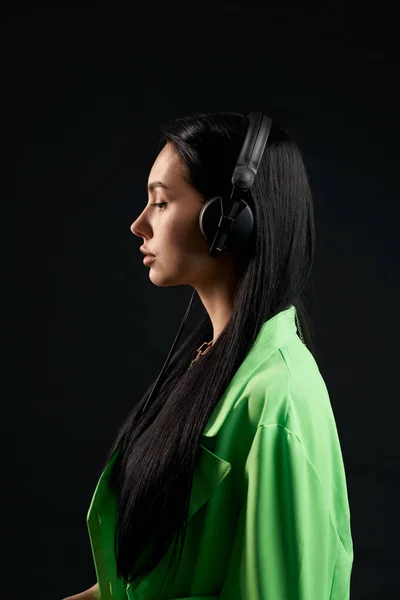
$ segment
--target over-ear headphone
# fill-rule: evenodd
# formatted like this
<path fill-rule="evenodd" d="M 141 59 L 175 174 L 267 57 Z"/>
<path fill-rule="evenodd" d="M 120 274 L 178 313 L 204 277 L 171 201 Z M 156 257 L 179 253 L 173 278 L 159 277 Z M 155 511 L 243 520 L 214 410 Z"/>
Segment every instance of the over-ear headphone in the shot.
<path fill-rule="evenodd" d="M 251 208 L 243 197 L 249 188 L 253 185 L 257 172 L 268 138 L 273 119 L 261 113 L 253 112 L 248 115 L 249 122 L 246 134 L 232 177 L 232 190 L 229 199 L 218 196 L 211 198 L 205 203 L 199 215 L 199 225 L 203 235 L 211 244 L 209 254 L 216 257 L 225 250 L 229 251 L 238 250 L 246 244 L 253 230 L 254 218 Z"/>
<path fill-rule="evenodd" d="M 204 238 L 211 243 L 209 253 L 212 257 L 216 257 L 224 251 L 240 250 L 247 242 L 253 230 L 254 220 L 251 208 L 243 197 L 254 182 L 268 138 L 273 120 L 262 113 L 253 112 L 248 115 L 248 125 L 245 137 L 232 177 L 232 190 L 229 198 L 224 198 L 220 196 L 213 197 L 206 201 L 199 215 L 199 226 Z M 144 411 L 151 398 L 158 388 L 160 379 L 165 370 L 188 316 L 196 290 L 194 289 L 186 312 L 170 351 L 150 394 L 141 410 Z"/>

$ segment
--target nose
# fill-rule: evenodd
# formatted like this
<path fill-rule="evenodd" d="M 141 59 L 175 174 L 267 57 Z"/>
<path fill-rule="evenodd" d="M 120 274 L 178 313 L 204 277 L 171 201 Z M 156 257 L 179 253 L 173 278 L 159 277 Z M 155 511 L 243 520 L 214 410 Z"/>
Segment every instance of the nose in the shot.
<path fill-rule="evenodd" d="M 139 236 L 140 235 L 136 227 L 137 219 L 131 224 L 130 229 L 131 233 L 137 236 Z"/>
<path fill-rule="evenodd" d="M 143 232 L 144 228 L 149 228 L 149 224 L 147 220 L 143 216 L 143 212 L 145 211 L 142 211 L 142 212 L 133 222 L 130 227 L 130 232 L 139 237 L 144 237 Z"/>

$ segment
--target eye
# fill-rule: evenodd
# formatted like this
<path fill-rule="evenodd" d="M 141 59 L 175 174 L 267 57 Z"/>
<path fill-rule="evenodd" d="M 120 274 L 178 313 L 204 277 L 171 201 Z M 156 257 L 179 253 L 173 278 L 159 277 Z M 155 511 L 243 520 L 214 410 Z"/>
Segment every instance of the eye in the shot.
<path fill-rule="evenodd" d="M 154 207 L 166 205 L 168 203 L 164 202 L 160 202 L 158 203 L 154 203 L 149 206 L 156 206 Z M 160 209 L 161 211 L 161 208 Z"/>

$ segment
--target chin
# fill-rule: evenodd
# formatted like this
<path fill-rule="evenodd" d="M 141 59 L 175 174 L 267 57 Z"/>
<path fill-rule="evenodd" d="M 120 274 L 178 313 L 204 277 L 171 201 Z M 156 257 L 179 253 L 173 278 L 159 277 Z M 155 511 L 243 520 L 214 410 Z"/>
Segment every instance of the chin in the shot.
<path fill-rule="evenodd" d="M 157 273 L 154 273 L 150 268 L 149 277 L 150 279 L 153 284 L 159 287 L 167 287 L 175 285 L 177 285 L 175 279 L 170 277 L 166 277 Z"/>
<path fill-rule="evenodd" d="M 153 284 L 159 287 L 168 287 L 182 285 L 185 283 L 183 276 L 179 277 L 176 273 L 170 273 L 166 274 L 157 269 L 153 270 L 152 267 L 149 272 L 149 278 Z"/>

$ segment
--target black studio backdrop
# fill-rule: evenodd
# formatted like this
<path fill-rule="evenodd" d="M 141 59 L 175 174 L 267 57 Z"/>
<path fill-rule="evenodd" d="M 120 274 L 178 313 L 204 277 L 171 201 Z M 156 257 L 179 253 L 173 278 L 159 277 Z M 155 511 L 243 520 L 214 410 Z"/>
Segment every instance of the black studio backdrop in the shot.
<path fill-rule="evenodd" d="M 397 90 L 398 54 L 391 6 L 380 3 L 373 12 L 355 5 L 281 4 L 261 8 L 251 3 L 224 5 L 137 7 L 132 15 L 109 8 L 24 7 L 2 14 L 2 51 L 4 172 L 2 197 L 4 230 L 5 370 L 3 401 L 3 511 L 2 559 L 6 599 L 54 600 L 75 594 L 94 584 L 95 578 L 85 518 L 103 459 L 122 419 L 162 367 L 189 301 L 191 289 L 154 287 L 139 251 L 140 241 L 128 229 L 147 201 L 146 188 L 160 125 L 171 118 L 201 111 L 267 112 L 298 140 L 305 154 L 314 194 L 317 246 L 309 311 L 316 328 L 319 365 L 329 390 L 339 432 L 347 475 L 355 556 L 351 588 L 352 600 L 394 598 L 398 595 L 397 568 L 399 559 L 397 393 L 396 385 L 398 278 L 398 232 L 399 94 Z M 194 304 L 185 335 L 195 323 L 200 309 Z"/>

